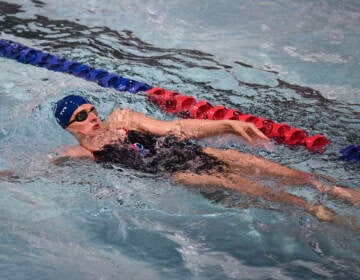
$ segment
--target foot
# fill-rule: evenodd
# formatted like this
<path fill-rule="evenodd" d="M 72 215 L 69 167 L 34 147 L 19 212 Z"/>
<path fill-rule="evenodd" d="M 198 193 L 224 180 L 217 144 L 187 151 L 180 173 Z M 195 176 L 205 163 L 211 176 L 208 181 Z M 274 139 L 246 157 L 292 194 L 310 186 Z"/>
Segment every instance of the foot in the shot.
<path fill-rule="evenodd" d="M 310 207 L 309 212 L 314 215 L 321 221 L 334 222 L 336 219 L 337 214 L 332 210 L 322 205 L 317 205 Z"/>
<path fill-rule="evenodd" d="M 331 195 L 338 198 L 344 199 L 352 203 L 354 206 L 359 207 L 360 207 L 360 192 L 354 189 L 350 188 L 335 186 L 334 186 L 327 192 Z"/>
<path fill-rule="evenodd" d="M 323 193 L 326 193 L 334 197 L 348 201 L 357 207 L 360 207 L 360 192 L 354 189 L 346 187 L 334 186 L 328 186 L 318 181 L 313 181 L 313 183 L 318 190 Z"/>

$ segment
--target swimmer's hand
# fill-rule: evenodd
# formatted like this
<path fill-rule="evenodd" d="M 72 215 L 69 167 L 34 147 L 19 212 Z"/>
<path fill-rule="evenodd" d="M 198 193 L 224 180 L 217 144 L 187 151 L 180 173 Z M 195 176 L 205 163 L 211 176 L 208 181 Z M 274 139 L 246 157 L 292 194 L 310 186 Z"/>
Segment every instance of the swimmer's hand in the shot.
<path fill-rule="evenodd" d="M 8 177 L 12 176 L 14 172 L 9 170 L 3 170 L 1 171 L 0 172 L 0 177 Z"/>
<path fill-rule="evenodd" d="M 18 177 L 13 171 L 7 170 L 1 170 L 0 173 L 0 180 L 4 180 L 9 181 L 13 179 L 17 179 Z"/>
<path fill-rule="evenodd" d="M 235 120 L 230 120 L 230 125 L 234 133 L 235 133 L 241 136 L 248 142 L 252 144 L 256 144 L 259 140 L 263 140 L 267 141 L 270 139 L 262 133 L 253 123 L 244 122 Z"/>

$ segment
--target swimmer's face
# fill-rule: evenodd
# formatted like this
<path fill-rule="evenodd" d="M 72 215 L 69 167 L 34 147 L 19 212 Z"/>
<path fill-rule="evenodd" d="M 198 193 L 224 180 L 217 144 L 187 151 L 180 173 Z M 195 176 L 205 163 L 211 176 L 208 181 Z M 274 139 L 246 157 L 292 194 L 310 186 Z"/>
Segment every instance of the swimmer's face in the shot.
<path fill-rule="evenodd" d="M 83 104 L 77 108 L 71 116 L 67 130 L 72 133 L 85 135 L 86 136 L 95 136 L 98 132 L 101 127 L 101 122 L 98 116 L 98 114 L 93 104 Z"/>

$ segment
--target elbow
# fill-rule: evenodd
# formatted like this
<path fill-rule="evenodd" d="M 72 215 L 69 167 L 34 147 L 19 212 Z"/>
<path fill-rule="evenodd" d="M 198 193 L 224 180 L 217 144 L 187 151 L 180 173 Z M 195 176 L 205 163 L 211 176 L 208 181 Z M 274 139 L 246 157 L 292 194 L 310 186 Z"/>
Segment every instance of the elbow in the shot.
<path fill-rule="evenodd" d="M 173 122 L 172 120 L 170 127 L 166 129 L 164 134 L 169 135 L 173 135 L 177 138 L 181 140 L 185 140 L 193 137 L 195 135 L 190 135 L 189 130 L 185 125 L 183 121 L 184 120 L 174 120 Z"/>

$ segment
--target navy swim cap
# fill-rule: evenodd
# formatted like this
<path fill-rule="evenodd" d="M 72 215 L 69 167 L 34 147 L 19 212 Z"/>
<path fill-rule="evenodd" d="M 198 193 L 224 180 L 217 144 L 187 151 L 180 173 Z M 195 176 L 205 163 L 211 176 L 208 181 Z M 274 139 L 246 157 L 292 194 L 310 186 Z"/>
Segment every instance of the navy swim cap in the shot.
<path fill-rule="evenodd" d="M 69 95 L 62 99 L 57 102 L 54 108 L 54 114 L 57 121 L 64 129 L 67 127 L 71 117 L 74 111 L 79 107 L 84 104 L 93 104 L 85 98 L 81 96 L 75 95 Z"/>

